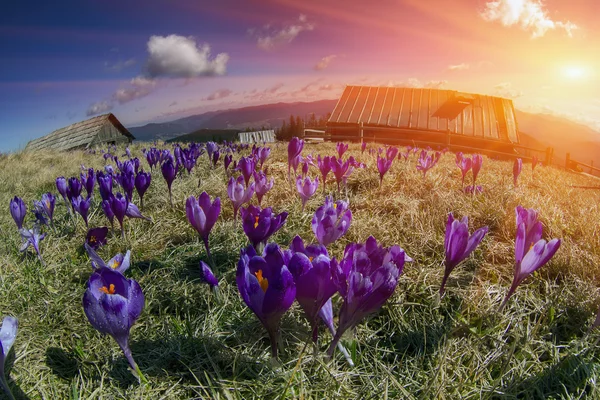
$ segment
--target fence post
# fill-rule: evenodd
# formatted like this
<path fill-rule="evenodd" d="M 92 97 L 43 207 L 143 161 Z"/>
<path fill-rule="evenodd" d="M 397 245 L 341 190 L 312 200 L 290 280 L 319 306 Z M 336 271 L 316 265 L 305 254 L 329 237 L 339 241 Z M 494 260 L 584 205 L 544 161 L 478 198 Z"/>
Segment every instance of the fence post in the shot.
<path fill-rule="evenodd" d="M 568 153 L 566 154 L 566 158 L 565 169 L 567 170 L 569 169 L 570 159 L 570 153 Z"/>
<path fill-rule="evenodd" d="M 552 147 L 548 147 L 546 150 L 546 155 L 545 166 L 547 166 L 551 165 L 552 161 L 552 157 L 553 149 Z"/>
<path fill-rule="evenodd" d="M 362 120 L 359 124 L 359 138 L 361 145 L 364 141 L 364 130 L 363 123 Z"/>

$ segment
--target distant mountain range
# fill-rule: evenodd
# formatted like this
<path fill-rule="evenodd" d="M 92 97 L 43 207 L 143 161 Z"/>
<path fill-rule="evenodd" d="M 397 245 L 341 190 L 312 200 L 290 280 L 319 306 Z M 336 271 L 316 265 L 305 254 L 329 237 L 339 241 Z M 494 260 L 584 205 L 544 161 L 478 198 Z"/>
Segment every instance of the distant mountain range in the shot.
<path fill-rule="evenodd" d="M 280 127 L 284 120 L 288 120 L 290 115 L 307 116 L 314 113 L 317 118 L 333 111 L 338 100 L 322 100 L 313 102 L 279 103 L 210 112 L 183 118 L 169 122 L 148 124 L 143 126 L 127 128 L 139 141 L 167 140 L 191 133 L 195 135 L 213 135 L 217 134 L 216 130 L 242 131 L 249 127 L 257 129 L 263 128 L 272 129 Z M 517 110 L 516 115 L 520 134 L 521 144 L 529 147 L 543 149 L 547 147 L 554 147 L 554 163 L 563 165 L 568 151 L 573 159 L 587 164 L 593 160 L 596 166 L 600 166 L 600 133 L 586 126 L 561 117 L 545 114 L 534 114 Z"/>

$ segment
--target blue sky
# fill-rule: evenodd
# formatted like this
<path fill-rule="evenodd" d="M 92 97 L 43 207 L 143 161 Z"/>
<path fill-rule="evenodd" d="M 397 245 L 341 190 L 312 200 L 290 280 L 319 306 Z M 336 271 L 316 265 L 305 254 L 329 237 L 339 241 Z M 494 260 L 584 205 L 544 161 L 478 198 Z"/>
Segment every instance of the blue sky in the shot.
<path fill-rule="evenodd" d="M 598 75 L 600 40 L 595 18 L 600 8 L 594 0 L 553 1 L 521 0 L 460 0 L 449 7 L 446 0 L 381 0 L 377 2 L 362 0 L 223 0 L 217 1 L 182 0 L 110 1 L 14 1 L 4 7 L 0 19 L 0 152 L 23 148 L 27 141 L 98 113 L 111 111 L 128 127 L 212 110 L 281 101 L 309 101 L 339 96 L 345 84 L 432 86 L 512 97 L 517 107 L 527 111 L 554 113 L 600 129 L 600 100 Z"/>

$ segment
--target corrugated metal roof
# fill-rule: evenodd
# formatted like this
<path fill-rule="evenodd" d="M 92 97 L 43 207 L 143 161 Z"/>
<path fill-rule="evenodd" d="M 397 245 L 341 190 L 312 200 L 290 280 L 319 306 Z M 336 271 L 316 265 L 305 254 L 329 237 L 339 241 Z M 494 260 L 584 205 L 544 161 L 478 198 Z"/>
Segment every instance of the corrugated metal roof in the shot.
<path fill-rule="evenodd" d="M 108 113 L 58 129 L 47 135 L 33 140 L 28 143 L 25 150 L 35 150 L 53 148 L 51 149 L 66 150 L 76 148 L 87 147 L 95 142 L 96 137 L 102 132 L 103 128 L 111 125 L 124 136 L 129 139 L 134 139 L 130 132 L 122 125 L 112 113 Z"/>
<path fill-rule="evenodd" d="M 353 86 L 352 86 L 347 86 L 339 100 L 328 122 L 328 126 L 350 125 L 361 123 L 365 126 L 375 126 L 445 132 L 449 131 L 456 134 L 493 139 L 518 143 L 518 137 L 513 105 L 511 100 L 491 96 L 467 93 L 449 90 L 422 88 Z"/>

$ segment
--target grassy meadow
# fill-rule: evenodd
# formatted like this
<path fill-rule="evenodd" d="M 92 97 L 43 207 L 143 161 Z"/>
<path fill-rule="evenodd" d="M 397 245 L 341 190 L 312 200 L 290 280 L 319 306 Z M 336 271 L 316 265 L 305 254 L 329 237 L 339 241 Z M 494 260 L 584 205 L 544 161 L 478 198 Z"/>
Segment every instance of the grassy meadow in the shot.
<path fill-rule="evenodd" d="M 319 354 L 313 354 L 308 323 L 296 303 L 283 318 L 280 364 L 271 363 L 267 332 L 241 299 L 234 279 L 240 250 L 247 242 L 239 220 L 235 223 L 222 162 L 213 170 L 204 154 L 190 176 L 183 170 L 173 184 L 174 208 L 170 209 L 167 186 L 159 170 L 155 171 L 141 211 L 155 221 L 125 219 L 125 240 L 116 230 L 98 253 L 106 260 L 131 248 L 132 265 L 125 275 L 138 281 L 146 297 L 145 309 L 131 331 L 130 344 L 134 357 L 149 383 L 140 385 L 129 371 L 127 362 L 113 338 L 99 334 L 89 323 L 82 309 L 82 297 L 92 268 L 83 247 L 87 230 L 79 215 L 75 225 L 55 188 L 56 176 L 79 176 L 82 164 L 99 169 L 105 165 L 100 154 L 46 152 L 9 154 L 0 158 L 0 268 L 0 312 L 19 318 L 19 331 L 7 363 L 9 383 L 16 398 L 47 399 L 263 399 L 289 398 L 314 399 L 481 399 L 600 398 L 596 383 L 600 378 L 600 332 L 587 333 L 600 304 L 600 213 L 598 191 L 575 189 L 569 185 L 599 185 L 598 180 L 539 165 L 533 178 L 530 164 L 524 164 L 518 187 L 513 189 L 512 162 L 485 159 L 477 182 L 485 188 L 483 194 L 467 195 L 461 191 L 460 173 L 450 152 L 425 177 L 415 167 L 417 155 L 406 161 L 396 160 L 380 186 L 375 157 L 351 144 L 348 153 L 368 165 L 365 169 L 355 169 L 348 181 L 348 191 L 338 195 L 331 173 L 324 192 L 321 186 L 302 214 L 300 197 L 287 181 L 287 143 L 276 143 L 266 165 L 276 184 L 263 200 L 263 205 L 290 212 L 286 224 L 271 239 L 286 248 L 295 234 L 312 243 L 311 218 L 327 192 L 348 201 L 354 217 L 348 233 L 329 248 L 330 254 L 340 260 L 347 242 L 364 242 L 370 234 L 386 246 L 399 244 L 414 261 L 406 264 L 395 293 L 381 309 L 342 338 L 356 365 L 351 368 L 337 350 L 332 361 L 324 356 L 332 336 L 322 327 Z M 512 281 L 514 265 L 515 206 L 537 209 L 544 228 L 544 239 L 562 238 L 562 245 L 553 259 L 525 281 L 501 313 L 496 312 Z M 222 213 L 209 238 L 216 265 L 213 271 L 220 281 L 220 300 L 199 278 L 199 260 L 207 260 L 203 245 L 185 216 L 185 198 L 205 191 L 222 199 Z M 22 196 L 28 207 L 26 226 L 33 224 L 32 202 L 49 190 L 57 196 L 54 227 L 40 245 L 46 266 L 41 265 L 32 249 L 20 254 L 21 239 L 8 210 L 11 197 Z M 473 255 L 452 272 L 442 301 L 437 293 L 443 276 L 445 222 L 449 211 L 456 217 L 469 216 L 470 232 L 486 224 L 491 229 Z M 110 226 L 98 203 L 98 188 L 90 213 L 90 227 Z M 303 154 L 336 155 L 334 143 L 304 146 Z M 142 143 L 130 147 L 146 171 L 150 169 L 141 151 Z M 340 308 L 340 295 L 334 295 L 334 313 Z M 312 167 L 309 176 L 320 176 L 318 169 Z"/>

